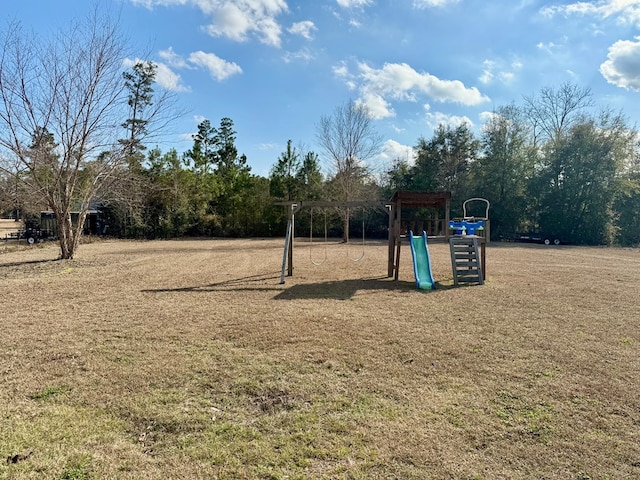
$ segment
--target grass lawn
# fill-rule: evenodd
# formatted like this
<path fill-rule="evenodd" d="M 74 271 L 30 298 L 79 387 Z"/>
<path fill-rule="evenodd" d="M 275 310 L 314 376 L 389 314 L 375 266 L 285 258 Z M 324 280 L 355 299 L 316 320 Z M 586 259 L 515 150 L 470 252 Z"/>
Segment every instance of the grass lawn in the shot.
<path fill-rule="evenodd" d="M 535 479 L 640 479 L 640 249 L 494 244 L 487 247 L 487 283 L 454 288 L 447 244 L 429 245 L 437 291 L 416 290 L 408 245 L 403 246 L 399 282 L 387 278 L 387 248 L 385 243 L 366 243 L 363 260 L 353 263 L 364 247 L 328 244 L 326 263 L 314 265 L 324 258 L 324 244 L 296 245 L 294 276 L 279 285 L 283 240 L 99 241 L 82 245 L 74 261 L 58 261 L 55 243 L 0 252 L 0 479 Z"/>

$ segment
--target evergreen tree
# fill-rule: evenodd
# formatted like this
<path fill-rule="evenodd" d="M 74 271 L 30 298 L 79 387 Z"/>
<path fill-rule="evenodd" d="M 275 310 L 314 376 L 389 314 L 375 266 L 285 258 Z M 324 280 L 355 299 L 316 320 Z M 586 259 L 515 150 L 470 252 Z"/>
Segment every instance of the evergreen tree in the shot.
<path fill-rule="evenodd" d="M 297 180 L 296 175 L 301 167 L 300 156 L 296 148 L 292 146 L 292 140 L 288 140 L 286 151 L 281 153 L 277 160 L 276 164 L 272 167 L 269 178 L 270 180 L 270 192 L 273 197 L 291 201 L 298 198 Z"/>
<path fill-rule="evenodd" d="M 152 62 L 138 62 L 133 65 L 131 72 L 124 72 L 125 87 L 128 92 L 127 104 L 130 110 L 130 116 L 121 126 L 127 130 L 127 137 L 118 141 L 124 146 L 125 155 L 128 159 L 130 168 L 139 171 L 144 157 L 143 152 L 146 148 L 142 141 L 148 134 L 148 119 L 145 114 L 148 107 L 152 106 L 154 92 L 153 85 L 158 67 Z"/>
<path fill-rule="evenodd" d="M 477 158 L 480 146 L 480 142 L 475 138 L 468 124 L 465 123 L 456 127 L 441 125 L 437 128 L 431 140 L 427 141 L 423 138 L 419 139 L 418 144 L 415 148 L 416 154 L 416 161 L 413 169 L 414 177 L 411 190 L 431 192 L 438 191 L 452 191 L 453 204 L 461 204 L 468 190 L 469 172 L 470 166 Z"/>
<path fill-rule="evenodd" d="M 385 198 L 390 198 L 397 191 L 405 191 L 413 189 L 414 175 L 413 170 L 407 159 L 398 157 L 394 159 L 391 168 L 386 172 L 384 184 Z"/>
<path fill-rule="evenodd" d="M 323 176 L 320 169 L 319 155 L 312 151 L 304 153 L 301 164 L 295 174 L 300 195 L 300 199 L 305 200 L 317 200 L 323 197 Z"/>
<path fill-rule="evenodd" d="M 250 168 L 247 163 L 246 155 L 239 155 L 235 145 L 236 133 L 233 127 L 233 122 L 228 116 L 221 119 L 220 126 L 216 131 L 215 139 L 216 151 L 216 168 L 215 175 L 219 188 L 218 194 L 213 203 L 215 210 L 223 219 L 223 230 L 225 234 L 237 235 L 242 234 L 242 225 L 239 219 L 240 212 L 248 200 L 245 196 L 250 187 Z"/>
<path fill-rule="evenodd" d="M 218 133 L 216 128 L 212 126 L 209 120 L 205 119 L 198 126 L 198 132 L 192 136 L 194 143 L 192 148 L 185 153 L 185 163 L 192 168 L 197 173 L 205 176 L 213 171 L 218 162 Z"/>

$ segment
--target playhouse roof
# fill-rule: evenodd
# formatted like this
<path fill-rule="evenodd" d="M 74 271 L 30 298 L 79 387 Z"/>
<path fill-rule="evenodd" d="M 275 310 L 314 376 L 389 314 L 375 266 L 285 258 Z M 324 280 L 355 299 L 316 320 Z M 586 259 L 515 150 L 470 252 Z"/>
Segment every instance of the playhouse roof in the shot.
<path fill-rule="evenodd" d="M 392 203 L 415 208 L 437 208 L 448 205 L 451 200 L 451 191 L 433 192 L 428 192 L 396 191 L 391 200 Z"/>

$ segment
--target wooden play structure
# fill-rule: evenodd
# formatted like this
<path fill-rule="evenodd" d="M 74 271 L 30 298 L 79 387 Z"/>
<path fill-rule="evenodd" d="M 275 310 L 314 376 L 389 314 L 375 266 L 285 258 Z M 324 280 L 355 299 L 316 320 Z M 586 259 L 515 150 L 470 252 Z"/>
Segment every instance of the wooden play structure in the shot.
<path fill-rule="evenodd" d="M 353 209 L 362 207 L 379 209 L 388 213 L 388 267 L 387 276 L 398 279 L 402 239 L 406 237 L 408 228 L 403 228 L 403 221 L 402 212 L 408 209 L 432 209 L 434 217 L 428 220 L 426 225 L 418 225 L 419 229 L 424 229 L 431 236 L 438 236 L 448 240 L 449 236 L 449 230 L 448 226 L 450 215 L 451 192 L 438 192 L 432 193 L 397 191 L 390 201 L 350 201 L 346 202 L 332 201 L 304 201 L 278 202 L 287 208 L 288 217 L 284 251 L 282 263 L 281 283 L 285 282 L 285 276 L 292 276 L 294 267 L 293 260 L 295 214 L 304 208 L 340 208 Z"/>
<path fill-rule="evenodd" d="M 485 249 L 489 239 L 490 226 L 489 221 L 489 202 L 481 198 L 471 198 L 463 203 L 463 217 L 450 220 L 451 191 L 427 193 L 421 192 L 397 191 L 389 202 L 373 201 L 350 201 L 346 202 L 320 201 L 278 202 L 287 208 L 288 218 L 280 284 L 285 284 L 285 276 L 293 276 L 293 258 L 295 214 L 304 208 L 376 208 L 388 213 L 388 263 L 387 276 L 398 280 L 399 274 L 401 247 L 404 239 L 410 237 L 409 232 L 417 232 L 424 231 L 425 245 L 427 236 L 442 239 L 450 244 L 451 261 L 455 286 L 464 283 L 474 283 L 483 284 L 486 273 L 486 260 Z M 429 209 L 431 216 L 427 221 L 413 222 L 417 225 L 410 225 L 410 221 L 403 219 L 403 212 L 408 209 Z M 467 216 L 467 210 L 469 203 L 478 201 L 486 203 L 483 216 Z M 326 214 L 325 215 L 325 243 L 327 239 Z M 311 259 L 315 265 L 322 263 L 327 259 L 325 249 L 325 259 L 318 263 Z M 363 244 L 364 242 L 364 224 L 363 226 Z"/>
<path fill-rule="evenodd" d="M 391 207 L 389 221 L 388 269 L 387 276 L 397 280 L 399 275 L 399 268 L 402 240 L 407 234 L 407 230 L 412 230 L 417 232 L 426 231 L 429 236 L 442 237 L 447 241 L 449 237 L 449 230 L 448 226 L 450 218 L 451 192 L 435 192 L 429 193 L 419 192 L 397 191 L 393 196 L 390 203 Z M 419 224 L 413 228 L 403 228 L 403 212 L 409 209 L 428 209 L 435 211 L 435 218 L 425 228 L 421 228 Z"/>

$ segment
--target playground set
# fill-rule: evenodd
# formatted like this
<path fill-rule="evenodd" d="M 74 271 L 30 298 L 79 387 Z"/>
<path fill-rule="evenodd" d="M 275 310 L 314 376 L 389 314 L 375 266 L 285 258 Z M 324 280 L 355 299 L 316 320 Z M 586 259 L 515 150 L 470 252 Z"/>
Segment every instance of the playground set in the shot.
<path fill-rule="evenodd" d="M 397 191 L 389 202 L 369 201 L 296 201 L 278 203 L 287 207 L 288 220 L 286 230 L 280 283 L 285 284 L 285 276 L 292 276 L 294 267 L 293 263 L 295 215 L 305 208 L 340 208 L 348 210 L 358 208 L 376 208 L 388 214 L 388 265 L 387 276 L 398 280 L 402 239 L 408 238 L 411 250 L 414 274 L 417 289 L 435 289 L 435 283 L 432 272 L 428 246 L 428 236 L 450 243 L 451 260 L 455 287 L 462 283 L 474 283 L 483 284 L 485 276 L 485 247 L 489 239 L 489 201 L 479 198 L 472 198 L 463 203 L 463 218 L 450 219 L 451 192 L 436 192 L 432 193 Z M 414 234 L 415 225 L 405 229 L 402 214 L 405 209 L 430 209 L 436 215 L 429 219 L 425 229 L 424 221 L 418 226 L 422 233 L 418 235 Z M 484 215 L 476 216 L 467 215 L 468 204 L 481 201 L 486 203 Z M 323 258 L 318 263 L 310 256 L 311 262 L 317 265 L 326 262 L 326 250 Z M 324 241 L 327 242 L 327 218 L 325 212 Z M 313 235 L 312 211 L 310 215 L 311 230 L 310 243 Z M 357 258 L 349 257 L 355 261 L 362 260 L 364 252 Z M 345 242 L 348 246 L 348 232 L 345 233 Z M 364 224 L 363 226 L 363 245 L 364 243 Z M 444 211 L 444 218 L 439 217 Z"/>

